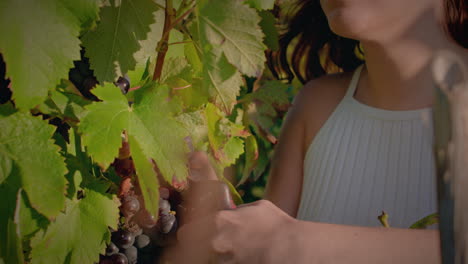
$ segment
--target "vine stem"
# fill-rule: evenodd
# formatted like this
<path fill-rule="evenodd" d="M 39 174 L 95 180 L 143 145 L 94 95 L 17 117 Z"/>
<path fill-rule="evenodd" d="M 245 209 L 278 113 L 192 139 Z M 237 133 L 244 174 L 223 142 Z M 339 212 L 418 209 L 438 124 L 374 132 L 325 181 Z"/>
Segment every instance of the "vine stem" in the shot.
<path fill-rule="evenodd" d="M 169 46 L 172 45 L 183 44 L 187 43 L 191 43 L 193 41 L 181 41 L 179 42 L 173 42 L 168 44 Z"/>
<path fill-rule="evenodd" d="M 166 0 L 165 14 L 165 18 L 162 36 L 160 42 L 159 40 L 157 48 L 158 54 L 156 64 L 153 76 L 153 80 L 155 81 L 160 79 L 166 54 L 168 49 L 169 34 L 172 29 L 185 18 L 194 11 L 195 5 L 181 15 L 176 19 L 176 14 L 173 8 L 172 0 Z"/>
<path fill-rule="evenodd" d="M 153 77 L 153 81 L 159 81 L 162 73 L 162 71 L 164 62 L 168 48 L 168 42 L 170 30 L 172 29 L 172 20 L 174 19 L 175 15 L 172 3 L 172 0 L 166 0 L 165 15 L 162 37 L 157 46 L 157 51 L 158 53 L 155 67 Z"/>

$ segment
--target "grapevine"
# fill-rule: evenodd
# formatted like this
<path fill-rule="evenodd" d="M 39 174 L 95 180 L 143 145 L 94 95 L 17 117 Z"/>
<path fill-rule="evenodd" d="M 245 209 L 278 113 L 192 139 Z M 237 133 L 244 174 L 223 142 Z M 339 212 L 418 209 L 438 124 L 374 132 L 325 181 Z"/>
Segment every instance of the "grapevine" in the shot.
<path fill-rule="evenodd" d="M 295 91 L 291 86 L 275 80 L 265 67 L 265 51 L 277 49 L 277 22 L 272 12 L 280 7 L 271 0 L 109 0 L 64 1 L 60 0 L 26 1 L 7 0 L 0 3 L 0 34 L 7 37 L 0 39 L 0 169 L 0 242 L 0 263 L 156 263 L 166 248 L 176 243 L 176 233 L 179 226 L 206 213 L 207 208 L 220 209 L 242 203 L 242 197 L 250 199 L 243 188 L 264 180 L 280 125 Z M 195 184 L 188 165 L 190 154 L 195 151 L 207 153 L 219 179 Z M 212 187 L 217 192 L 207 192 Z"/>
<path fill-rule="evenodd" d="M 278 32 L 284 22 L 278 17 L 289 1 L 259 0 L 35 0 L 1 0 L 0 6 L 0 159 L 0 263 L 71 263 L 158 263 L 166 250 L 177 243 L 176 235 L 178 227 L 215 210 L 231 208 L 238 204 L 261 198 L 274 148 L 284 116 L 299 85 L 287 84 L 274 79 L 265 65 L 267 53 L 278 49 Z M 189 166 L 190 155 L 199 151 L 206 153 L 218 178 L 199 181 Z M 438 221 L 438 215 L 431 215 L 414 224 L 412 228 L 422 228 Z M 388 226 L 387 215 L 379 217 Z"/>

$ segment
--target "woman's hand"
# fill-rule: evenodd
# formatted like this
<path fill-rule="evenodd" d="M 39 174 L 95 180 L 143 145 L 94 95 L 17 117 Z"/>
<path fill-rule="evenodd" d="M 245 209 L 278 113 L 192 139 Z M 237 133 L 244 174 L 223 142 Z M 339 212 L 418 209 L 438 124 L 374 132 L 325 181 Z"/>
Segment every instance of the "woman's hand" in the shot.
<path fill-rule="evenodd" d="M 287 263 L 288 248 L 291 244 L 288 240 L 294 237 L 292 228 L 297 221 L 285 213 L 268 200 L 261 200 L 250 204 L 246 204 L 232 210 L 225 210 L 215 211 L 203 216 L 199 216 L 188 223 L 182 224 L 177 233 L 178 244 L 172 248 L 166 249 L 165 258 L 172 263 L 192 263 L 196 264 L 219 263 L 266 263 L 270 264 L 281 263 Z M 191 171 L 200 178 L 209 179 L 216 179 L 215 175 L 205 175 L 201 176 L 198 174 L 210 174 L 214 173 L 205 154 L 196 153 L 191 160 L 196 161 L 196 165 L 191 164 Z"/>
<path fill-rule="evenodd" d="M 266 263 L 270 264 L 281 263 L 287 263 L 287 256 L 288 247 L 292 244 L 288 240 L 295 235 L 290 231 L 296 220 L 292 218 L 270 202 L 266 200 L 261 200 L 253 203 L 244 205 L 233 210 L 222 210 L 182 226 L 177 233 L 178 245 L 170 250 L 172 255 L 180 255 L 175 258 L 175 263 L 218 263 Z"/>

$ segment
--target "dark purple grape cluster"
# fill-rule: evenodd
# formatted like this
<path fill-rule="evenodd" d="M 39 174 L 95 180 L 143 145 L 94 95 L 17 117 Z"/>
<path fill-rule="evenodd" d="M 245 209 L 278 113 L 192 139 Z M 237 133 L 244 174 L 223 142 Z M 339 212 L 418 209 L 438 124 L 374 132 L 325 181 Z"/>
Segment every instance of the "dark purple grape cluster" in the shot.
<path fill-rule="evenodd" d="M 121 198 L 120 212 L 124 220 L 117 231 L 112 232 L 111 238 L 111 242 L 106 249 L 105 256 L 101 256 L 99 264 L 115 264 L 119 263 L 128 264 L 152 264 L 157 263 L 158 256 L 163 248 L 172 244 L 175 240 L 175 232 L 177 228 L 177 220 L 175 215 L 175 211 L 171 210 L 170 193 L 167 188 L 160 188 L 159 213 L 159 217 L 152 216 L 144 207 L 140 196 L 132 192 Z"/>

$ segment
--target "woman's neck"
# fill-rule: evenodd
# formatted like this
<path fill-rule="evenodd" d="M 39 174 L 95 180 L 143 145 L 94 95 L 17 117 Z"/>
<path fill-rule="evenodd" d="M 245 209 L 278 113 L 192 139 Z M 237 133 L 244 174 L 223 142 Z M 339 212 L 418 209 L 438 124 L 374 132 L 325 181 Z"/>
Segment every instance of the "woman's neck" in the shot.
<path fill-rule="evenodd" d="M 444 49 L 449 49 L 456 50 L 455 45 L 451 43 L 445 35 L 435 18 L 427 18 L 411 28 L 405 31 L 404 34 L 397 34 L 397 37 L 389 37 L 384 41 L 363 41 L 361 42 L 364 49 L 366 61 L 366 68 L 363 72 L 359 86 L 355 96 L 357 100 L 369 105 L 380 108 L 391 110 L 408 110 L 424 108 L 432 105 L 433 95 L 432 96 L 433 84 L 430 67 L 431 61 L 434 54 L 437 50 Z"/>

